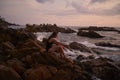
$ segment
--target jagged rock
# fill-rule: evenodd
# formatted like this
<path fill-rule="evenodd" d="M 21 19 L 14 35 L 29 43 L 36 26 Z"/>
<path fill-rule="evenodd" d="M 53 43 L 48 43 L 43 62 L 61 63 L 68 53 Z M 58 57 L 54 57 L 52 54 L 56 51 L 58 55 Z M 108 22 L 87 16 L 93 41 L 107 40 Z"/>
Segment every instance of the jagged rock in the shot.
<path fill-rule="evenodd" d="M 80 61 L 86 59 L 86 57 L 82 55 L 80 55 L 75 59 L 78 61 Z"/>
<path fill-rule="evenodd" d="M 83 60 L 86 60 L 95 59 L 95 56 L 93 55 L 86 56 L 81 55 L 77 56 L 77 57 L 75 61 L 79 62 Z"/>
<path fill-rule="evenodd" d="M 0 45 L 2 45 L 2 48 L 6 49 L 10 49 L 11 50 L 15 49 L 15 47 L 12 43 L 8 41 L 9 42 L 4 42 Z"/>
<path fill-rule="evenodd" d="M 26 69 L 25 70 L 25 65 L 20 61 L 16 59 L 12 59 L 14 60 L 9 60 L 7 61 L 7 65 L 13 69 L 18 73 L 21 75 L 23 74 Z"/>
<path fill-rule="evenodd" d="M 60 66 L 59 65 L 59 70 L 57 72 L 51 79 L 52 80 L 92 80 L 90 75 L 86 72 L 84 71 L 78 66 L 74 64 L 74 65 L 70 63 L 66 64 L 64 64 Z"/>
<path fill-rule="evenodd" d="M 6 56 L 10 55 L 10 51 L 11 51 L 15 49 L 15 47 L 11 42 L 7 41 L 8 42 L 4 42 L 0 44 L 0 55 L 2 55 Z"/>
<path fill-rule="evenodd" d="M 111 60 L 104 58 L 97 58 L 99 59 L 95 59 L 88 61 L 82 63 L 83 68 L 87 71 L 93 75 L 94 75 L 103 80 L 116 80 L 120 79 L 120 67 L 118 67 L 118 66 L 113 63 L 115 62 L 111 62 Z"/>
<path fill-rule="evenodd" d="M 36 55 L 35 54 L 36 61 L 43 64 L 48 65 L 58 66 L 62 64 L 66 63 L 66 61 L 55 55 L 57 53 L 41 53 Z"/>
<path fill-rule="evenodd" d="M 101 46 L 108 47 L 115 47 L 120 48 L 120 45 L 118 44 L 107 43 L 109 42 L 105 43 L 107 42 L 99 42 L 94 44 L 97 46 Z"/>
<path fill-rule="evenodd" d="M 77 33 L 78 36 L 82 36 L 92 38 L 103 38 L 103 36 L 101 36 L 101 35 L 94 31 L 88 30 L 90 31 L 86 31 L 78 30 L 80 31 Z"/>
<path fill-rule="evenodd" d="M 38 65 L 37 67 L 30 69 L 27 70 L 24 75 L 25 76 L 25 80 L 47 80 L 52 77 L 52 75 L 50 71 L 51 71 L 53 70 L 48 70 L 52 68 L 49 67 L 49 68 L 45 65 Z M 55 67 L 53 68 L 56 69 L 55 71 L 54 69 L 53 73 L 56 73 L 57 70 Z M 51 65 L 51 67 L 52 67 L 52 66 Z"/>
<path fill-rule="evenodd" d="M 93 51 L 91 49 L 84 45 L 76 42 L 73 42 L 68 45 L 73 49 L 78 50 L 79 50 L 83 52 L 86 52 L 93 53 Z"/>
<path fill-rule="evenodd" d="M 5 42 L 9 41 L 16 46 L 18 43 L 23 42 L 28 39 L 32 39 L 32 40 L 36 39 L 36 37 L 33 33 L 25 32 L 20 32 L 16 30 L 9 28 L 7 29 L 0 30 L 1 32 L 0 31 L 1 34 L 0 35 L 1 39 L 0 37 L 0 42 Z"/>
<path fill-rule="evenodd" d="M 58 31 L 56 32 L 69 33 L 74 33 L 75 31 L 69 28 L 65 29 L 66 28 L 58 27 L 57 25 L 45 24 L 41 25 L 43 24 L 39 25 L 32 24 L 34 25 L 28 25 L 27 23 L 26 28 L 26 30 L 30 32 L 54 32 Z"/>
<path fill-rule="evenodd" d="M 18 73 L 12 69 L 3 65 L 0 65 L 0 79 L 3 80 L 22 80 Z"/>

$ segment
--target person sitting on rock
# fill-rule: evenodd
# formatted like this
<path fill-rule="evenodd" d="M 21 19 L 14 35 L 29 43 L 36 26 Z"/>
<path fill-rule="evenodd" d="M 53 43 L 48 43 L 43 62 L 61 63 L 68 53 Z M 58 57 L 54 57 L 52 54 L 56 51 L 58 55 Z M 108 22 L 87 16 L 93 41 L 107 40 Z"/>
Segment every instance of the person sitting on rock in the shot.
<path fill-rule="evenodd" d="M 46 44 L 46 48 L 47 52 L 55 52 L 60 53 L 60 57 L 62 58 L 66 58 L 64 52 L 64 48 L 67 47 L 68 47 L 68 46 L 62 43 L 57 40 L 58 34 L 58 32 L 53 32 L 47 40 Z"/>

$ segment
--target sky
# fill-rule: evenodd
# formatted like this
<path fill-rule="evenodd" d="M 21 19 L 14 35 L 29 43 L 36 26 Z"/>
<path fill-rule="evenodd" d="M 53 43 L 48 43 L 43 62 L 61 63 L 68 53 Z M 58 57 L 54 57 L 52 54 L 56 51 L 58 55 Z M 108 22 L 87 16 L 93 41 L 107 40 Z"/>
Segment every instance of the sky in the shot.
<path fill-rule="evenodd" d="M 7 21 L 14 23 L 21 24 L 36 24 L 47 23 L 52 24 L 56 23 L 57 25 L 64 26 L 105 26 L 116 27 L 120 27 L 120 0 L 0 0 L 0 16 L 4 17 Z"/>

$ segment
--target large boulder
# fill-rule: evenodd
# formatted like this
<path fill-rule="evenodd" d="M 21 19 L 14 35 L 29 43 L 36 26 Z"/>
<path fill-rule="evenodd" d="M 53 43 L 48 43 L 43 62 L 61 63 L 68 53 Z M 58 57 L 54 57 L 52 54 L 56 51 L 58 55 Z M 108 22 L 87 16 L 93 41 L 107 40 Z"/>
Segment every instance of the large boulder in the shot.
<path fill-rule="evenodd" d="M 8 28 L 9 29 L 4 29 L 0 30 L 0 35 L 1 39 L 0 37 L 0 42 L 5 42 L 9 41 L 16 46 L 18 43 L 21 43 L 27 40 L 28 39 L 32 39 L 32 40 L 36 39 L 36 36 L 32 33 L 22 31 L 24 32 L 22 32 L 14 29 Z"/>
<path fill-rule="evenodd" d="M 101 31 L 118 31 L 116 28 L 112 27 L 102 27 L 92 26 L 88 26 L 90 27 L 83 28 L 79 28 L 79 30 L 88 30 Z"/>
<path fill-rule="evenodd" d="M 68 63 L 66 64 L 64 64 L 58 67 L 59 70 L 57 72 L 51 79 L 52 80 L 92 80 L 90 75 L 85 71 L 81 69 L 82 68 L 74 64 Z"/>
<path fill-rule="evenodd" d="M 6 62 L 8 66 L 15 70 L 15 71 L 21 75 L 23 74 L 26 69 L 25 70 L 25 65 L 20 61 L 16 59 L 12 59 L 14 60 L 9 60 Z"/>
<path fill-rule="evenodd" d="M 79 36 L 82 36 L 92 38 L 103 38 L 103 36 L 102 36 L 96 32 L 91 30 L 87 31 L 79 30 L 80 31 L 76 34 Z"/>
<path fill-rule="evenodd" d="M 57 71 L 58 70 L 54 67 L 50 66 L 49 67 L 45 65 L 38 65 L 37 67 L 30 69 L 29 69 L 24 73 L 25 79 L 26 80 L 50 80 L 48 79 L 52 77 L 52 73 L 54 73 L 54 75 Z"/>
<path fill-rule="evenodd" d="M 9 53 L 10 51 L 15 49 L 15 47 L 11 42 L 7 41 L 8 42 L 2 42 L 0 45 L 0 55 L 4 55 L 7 56 L 11 54 Z"/>
<path fill-rule="evenodd" d="M 22 80 L 22 79 L 17 72 L 10 68 L 2 65 L 0 65 L 0 80 Z"/>
<path fill-rule="evenodd" d="M 55 53 L 45 53 L 35 52 L 37 53 L 33 53 L 26 56 L 21 59 L 28 67 L 32 67 L 37 65 L 35 64 L 41 64 L 55 66 L 56 67 L 62 64 L 65 64 L 67 62 L 71 62 L 63 59 L 62 59 L 54 54 Z"/>
<path fill-rule="evenodd" d="M 97 58 L 99 59 L 94 59 L 80 63 L 82 64 L 79 65 L 83 67 L 81 68 L 84 68 L 87 72 L 91 73 L 91 74 L 96 76 L 102 80 L 116 80 L 120 79 L 120 67 L 116 65 L 115 65 L 113 61 L 106 58 Z"/>

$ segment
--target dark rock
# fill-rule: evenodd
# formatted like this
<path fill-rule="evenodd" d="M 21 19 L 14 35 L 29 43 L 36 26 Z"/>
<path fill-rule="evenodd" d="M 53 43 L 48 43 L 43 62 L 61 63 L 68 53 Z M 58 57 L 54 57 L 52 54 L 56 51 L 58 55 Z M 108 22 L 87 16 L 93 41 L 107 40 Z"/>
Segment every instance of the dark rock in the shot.
<path fill-rule="evenodd" d="M 8 42 L 4 42 L 0 44 L 0 55 L 8 56 L 9 55 L 9 51 L 16 49 L 15 48 L 15 47 L 11 42 L 7 41 Z"/>
<path fill-rule="evenodd" d="M 69 44 L 70 48 L 77 50 L 79 50 L 83 52 L 95 53 L 91 50 L 91 49 L 84 45 L 76 42 L 73 42 Z"/>
<path fill-rule="evenodd" d="M 52 75 L 50 71 L 49 72 L 50 67 L 48 70 L 47 66 L 43 65 L 39 65 L 35 68 L 29 69 L 25 72 L 24 77 L 25 75 L 25 80 L 47 80 L 52 77 Z"/>
<path fill-rule="evenodd" d="M 25 70 L 25 65 L 20 61 L 16 59 L 12 59 L 14 60 L 9 60 L 7 61 L 7 65 L 13 69 L 18 73 L 21 75 L 23 74 L 26 69 Z"/>
<path fill-rule="evenodd" d="M 120 45 L 118 44 L 114 44 L 107 42 L 99 42 L 94 44 L 97 46 L 101 46 L 108 47 L 115 47 L 120 48 Z"/>
<path fill-rule="evenodd" d="M 58 67 L 60 68 L 57 72 L 51 79 L 52 80 L 67 80 L 65 79 L 70 80 L 92 80 L 90 75 L 84 71 L 78 66 L 74 64 L 74 65 L 70 63 L 66 64 L 64 64 Z"/>
<path fill-rule="evenodd" d="M 65 29 L 66 28 L 58 27 L 58 26 L 54 24 L 55 25 L 47 24 L 35 25 L 36 24 L 31 25 L 27 24 L 26 27 L 26 31 L 33 32 L 54 32 L 58 31 L 56 32 L 69 33 L 74 33 L 75 31 L 69 28 Z"/>
<path fill-rule="evenodd" d="M 60 65 L 66 63 L 66 61 L 62 59 L 59 59 L 61 58 L 55 55 L 58 53 L 41 53 L 37 55 L 36 56 L 36 61 L 38 61 L 40 63 L 47 65 L 59 66 Z"/>
<path fill-rule="evenodd" d="M 3 18 L 0 16 L 0 28 L 7 29 L 9 25 L 10 26 L 13 25 L 15 26 L 19 26 L 19 24 L 11 23 L 7 21 Z"/>
<path fill-rule="evenodd" d="M 8 67 L 1 65 L 0 66 L 0 79 L 3 80 L 22 80 L 18 73 L 12 69 Z"/>
<path fill-rule="evenodd" d="M 113 63 L 115 62 L 111 62 L 111 60 L 104 58 L 97 58 L 99 59 L 95 59 L 88 61 L 82 63 L 83 68 L 87 71 L 91 73 L 99 78 L 103 80 L 116 80 L 120 79 L 120 67 L 118 67 L 118 66 Z"/>
<path fill-rule="evenodd" d="M 90 26 L 86 28 L 79 28 L 79 30 L 87 30 L 100 31 L 118 31 L 118 30 L 112 27 L 100 27 L 94 26 Z"/>
<path fill-rule="evenodd" d="M 9 41 L 14 45 L 16 46 L 18 43 L 23 42 L 28 39 L 32 39 L 32 40 L 36 39 L 36 37 L 33 33 L 25 32 L 20 32 L 16 30 L 9 28 L 7 29 L 0 30 L 1 35 L 0 33 L 0 35 L 1 39 L 0 37 L 0 42 L 5 42 Z"/>
<path fill-rule="evenodd" d="M 96 32 L 95 31 L 91 31 L 91 30 L 87 32 L 87 31 L 78 30 L 80 31 L 76 34 L 79 36 L 82 36 L 92 38 L 103 38 L 103 36 L 102 36 Z"/>
<path fill-rule="evenodd" d="M 80 61 L 85 59 L 87 58 L 82 55 L 80 55 L 75 59 L 78 61 Z"/>

